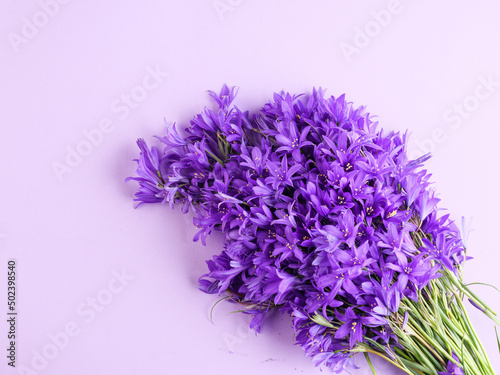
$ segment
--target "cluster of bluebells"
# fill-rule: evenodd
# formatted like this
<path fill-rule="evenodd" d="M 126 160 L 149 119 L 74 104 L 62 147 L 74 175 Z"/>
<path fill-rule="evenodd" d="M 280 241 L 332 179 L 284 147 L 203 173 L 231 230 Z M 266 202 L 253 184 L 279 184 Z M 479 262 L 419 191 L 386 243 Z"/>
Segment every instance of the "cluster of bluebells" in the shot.
<path fill-rule="evenodd" d="M 195 116 L 182 136 L 173 125 L 165 137 L 157 137 L 165 146 L 163 151 L 148 147 L 142 139 L 137 142 L 141 150 L 136 179 L 140 185 L 135 199 L 141 203 L 159 203 L 180 204 L 184 213 L 194 211 L 194 223 L 199 230 L 194 239 L 204 242 L 214 229 L 224 233 L 224 250 L 208 262 L 209 272 L 200 279 L 200 288 L 206 293 L 228 293 L 236 300 L 248 306 L 246 312 L 253 315 L 251 326 L 259 332 L 262 321 L 270 310 L 277 309 L 292 316 L 297 342 L 316 364 L 323 364 L 336 372 L 342 372 L 352 355 L 351 350 L 361 343 L 377 342 L 390 349 L 400 345 L 392 329 L 391 316 L 397 314 L 402 298 L 418 300 L 418 293 L 445 268 L 454 272 L 464 258 L 464 247 L 457 228 L 446 215 L 439 215 L 436 206 L 439 200 L 429 186 L 429 175 L 420 168 L 426 157 L 410 162 L 406 154 L 406 134 L 382 131 L 363 108 L 356 108 L 342 96 L 326 98 L 323 91 L 315 89 L 309 97 L 280 93 L 253 115 L 234 107 L 235 90 L 224 86 L 220 94 L 209 92 L 217 106 L 216 110 L 207 109 Z"/>

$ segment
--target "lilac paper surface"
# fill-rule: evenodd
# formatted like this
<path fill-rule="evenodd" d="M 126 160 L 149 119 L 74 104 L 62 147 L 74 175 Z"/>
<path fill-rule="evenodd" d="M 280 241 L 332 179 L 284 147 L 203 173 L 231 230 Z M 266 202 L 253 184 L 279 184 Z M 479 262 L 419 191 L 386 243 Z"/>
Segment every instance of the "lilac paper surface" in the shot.
<path fill-rule="evenodd" d="M 258 1 L 228 0 L 212 1 L 88 2 L 41 0 L 37 2 L 1 2 L 0 7 L 0 91 L 0 156 L 2 173 L 0 231 L 0 374 L 136 374 L 140 373 L 205 374 L 283 374 L 321 374 L 294 344 L 290 318 L 276 314 L 264 326 L 260 336 L 248 330 L 249 317 L 232 313 L 234 305 L 218 303 L 210 322 L 210 311 L 217 298 L 197 291 L 197 278 L 206 271 L 204 261 L 220 249 L 221 239 L 214 235 L 206 247 L 192 241 L 195 230 L 188 215 L 156 205 L 133 210 L 134 183 L 123 183 L 135 171 L 136 138 L 161 134 L 165 121 L 183 126 L 209 102 L 206 89 L 219 90 L 223 83 L 241 87 L 235 104 L 255 111 L 276 91 L 307 92 L 320 85 L 333 95 L 346 93 L 348 99 L 377 115 L 384 129 L 411 130 L 410 155 L 416 157 L 431 151 L 434 156 L 427 164 L 443 203 L 457 221 L 473 218 L 468 247 L 473 260 L 466 266 L 466 280 L 500 285 L 498 231 L 500 201 L 496 198 L 500 157 L 498 149 L 500 106 L 500 49 L 499 3 L 491 0 L 478 3 L 394 1 Z M 7 260 L 17 261 L 16 369 L 7 366 Z M 492 323 L 471 307 L 472 319 L 497 371 L 500 361 Z M 475 289 L 496 311 L 500 311 L 500 297 L 494 289 L 475 285 Z M 375 359 L 375 366 L 383 375 L 402 373 Z M 358 359 L 359 368 L 351 374 L 371 374 L 362 357 Z"/>

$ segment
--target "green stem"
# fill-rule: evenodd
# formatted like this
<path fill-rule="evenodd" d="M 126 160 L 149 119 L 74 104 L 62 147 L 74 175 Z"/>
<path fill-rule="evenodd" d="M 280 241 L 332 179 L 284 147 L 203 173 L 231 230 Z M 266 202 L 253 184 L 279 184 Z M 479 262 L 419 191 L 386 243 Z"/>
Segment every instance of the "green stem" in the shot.
<path fill-rule="evenodd" d="M 373 375 L 377 375 L 376 371 L 372 363 L 368 353 L 366 352 L 365 351 L 364 355 L 369 366 L 373 374 Z"/>
<path fill-rule="evenodd" d="M 469 297 L 469 291 L 456 285 L 457 279 L 455 275 L 445 274 L 440 279 L 434 280 L 420 293 L 418 302 L 407 299 L 402 301 L 400 311 L 393 319 L 394 327 L 394 332 L 405 349 L 396 351 L 397 357 L 401 359 L 406 366 L 420 369 L 425 374 L 435 374 L 439 371 L 446 371 L 447 361 L 456 362 L 450 353 L 454 352 L 459 358 L 460 363 L 468 374 L 480 375 L 490 375 L 494 374 L 485 350 L 472 326 L 464 305 L 458 294 L 459 290 Z M 403 332 L 401 317 L 407 310 L 410 314 L 406 329 Z M 420 367 L 424 365 L 424 370 Z"/>
<path fill-rule="evenodd" d="M 425 375 L 425 373 L 418 371 L 420 372 L 409 372 L 410 370 L 403 365 L 396 362 L 392 360 L 386 356 L 382 353 L 374 350 L 369 349 L 365 349 L 365 352 L 373 354 L 378 356 L 382 358 L 400 369 L 406 373 L 410 375 Z"/>
<path fill-rule="evenodd" d="M 480 348 L 479 352 L 483 359 L 487 363 L 488 367 L 492 369 L 492 366 L 486 353 L 485 349 L 474 328 L 470 320 L 469 316 L 461 299 L 457 298 L 457 303 L 460 305 L 461 309 L 462 316 L 464 319 L 464 324 L 470 335 L 476 344 Z"/>

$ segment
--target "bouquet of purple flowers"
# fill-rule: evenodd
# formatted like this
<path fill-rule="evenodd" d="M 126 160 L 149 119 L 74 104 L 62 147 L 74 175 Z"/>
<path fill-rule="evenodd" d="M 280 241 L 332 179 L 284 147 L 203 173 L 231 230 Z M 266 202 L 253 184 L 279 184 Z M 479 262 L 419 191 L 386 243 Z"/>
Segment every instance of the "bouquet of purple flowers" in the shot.
<path fill-rule="evenodd" d="M 179 203 L 183 212 L 194 211 L 194 223 L 199 230 L 194 239 L 203 241 L 214 229 L 224 233 L 224 250 L 207 263 L 209 272 L 200 279 L 200 289 L 207 293 L 218 293 L 241 305 L 243 312 L 253 316 L 250 324 L 258 333 L 265 317 L 273 309 L 292 315 L 296 341 L 317 365 L 322 364 L 340 374 L 356 353 L 364 353 L 374 373 L 368 354 L 380 356 L 407 373 L 416 375 L 455 374 L 495 374 L 469 319 L 463 302 L 465 297 L 497 324 L 496 314 L 462 282 L 462 271 L 466 249 L 459 230 L 448 214 L 438 215 L 438 199 L 429 187 L 429 174 L 421 168 L 428 155 L 416 160 L 408 160 L 406 152 L 406 134 L 382 131 L 363 108 L 355 108 L 343 96 L 326 98 L 322 89 L 314 90 L 310 97 L 279 93 L 256 114 L 252 115 L 234 106 L 235 90 L 224 86 L 220 94 L 210 93 L 218 107 L 216 111 L 207 109 L 194 117 L 183 136 L 172 126 L 164 137 L 157 137 L 166 146 L 163 152 L 139 139 L 140 155 L 136 180 L 140 185 L 135 197 L 140 203 Z"/>

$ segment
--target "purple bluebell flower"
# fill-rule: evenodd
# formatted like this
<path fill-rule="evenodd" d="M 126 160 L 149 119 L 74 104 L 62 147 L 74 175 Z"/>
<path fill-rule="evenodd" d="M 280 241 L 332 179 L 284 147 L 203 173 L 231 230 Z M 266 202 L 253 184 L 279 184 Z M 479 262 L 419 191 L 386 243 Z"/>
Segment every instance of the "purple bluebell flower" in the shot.
<path fill-rule="evenodd" d="M 172 198 L 165 190 L 165 181 L 160 171 L 160 162 L 158 150 L 154 147 L 149 149 L 143 139 L 138 139 L 137 143 L 141 151 L 140 157 L 137 161 L 138 165 L 137 171 L 138 177 L 130 177 L 126 180 L 134 180 L 140 183 L 140 187 L 136 195 L 136 201 L 139 201 L 138 206 L 144 203 L 151 203 L 164 202 L 164 198 Z"/>
<path fill-rule="evenodd" d="M 409 262 L 407 257 L 401 253 L 395 252 L 398 264 L 388 263 L 387 267 L 399 273 L 397 284 L 397 288 L 399 292 L 403 292 L 407 288 L 408 282 L 412 282 L 416 286 L 420 285 L 416 278 L 420 276 L 424 276 L 427 272 L 429 267 L 427 263 L 423 262 L 423 258 L 424 254 L 419 254 Z"/>
<path fill-rule="evenodd" d="M 458 359 L 458 358 L 454 352 L 452 352 L 452 356 L 454 360 L 455 361 L 448 361 L 447 367 L 447 371 L 445 372 L 438 372 L 439 375 L 464 375 L 464 373 L 463 368 L 458 364 L 460 363 Z"/>
<path fill-rule="evenodd" d="M 384 324 L 385 320 L 379 317 L 373 316 L 364 316 L 354 312 L 353 308 L 349 307 L 346 310 L 344 315 L 337 311 L 335 313 L 337 319 L 343 323 L 335 334 L 335 338 L 341 339 L 349 335 L 349 344 L 350 348 L 353 348 L 357 342 L 363 342 L 363 331 L 365 326 L 379 326 Z"/>

